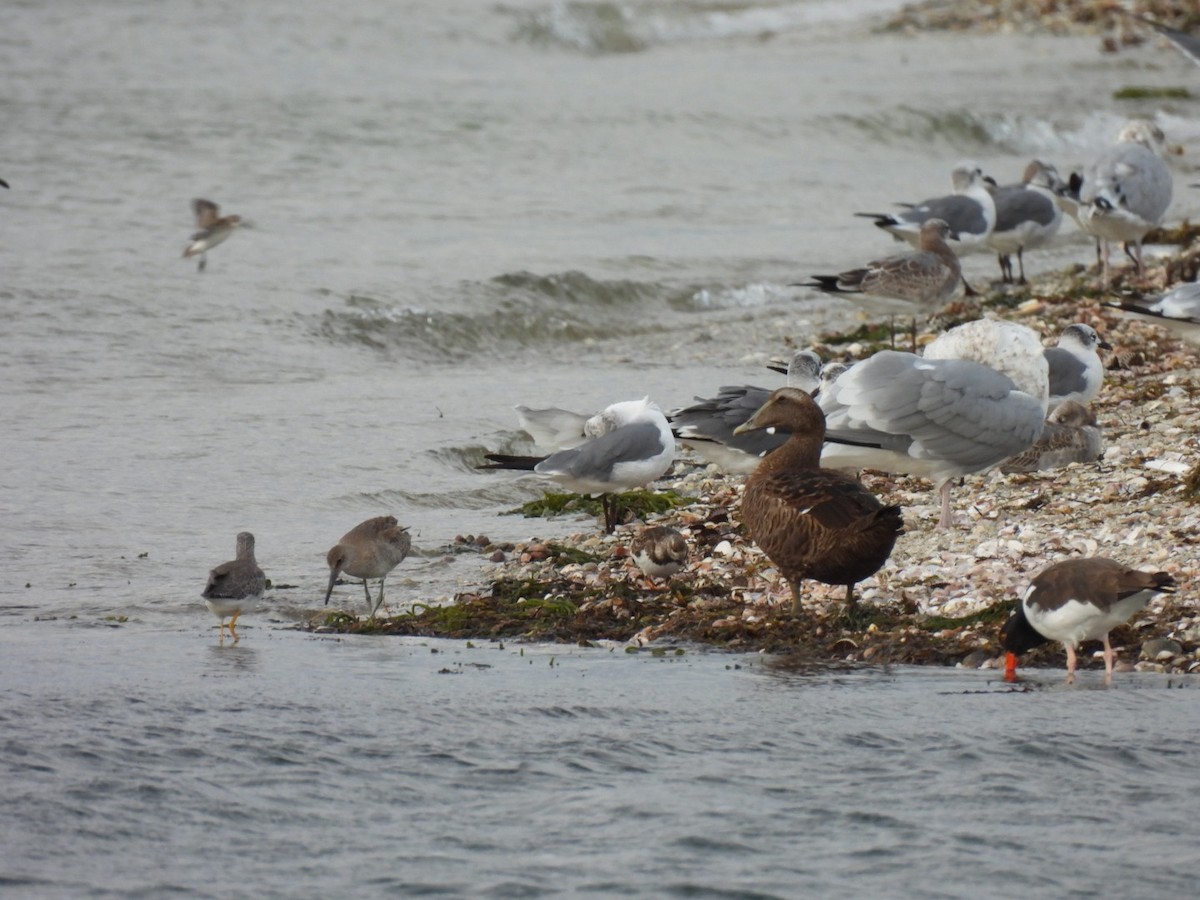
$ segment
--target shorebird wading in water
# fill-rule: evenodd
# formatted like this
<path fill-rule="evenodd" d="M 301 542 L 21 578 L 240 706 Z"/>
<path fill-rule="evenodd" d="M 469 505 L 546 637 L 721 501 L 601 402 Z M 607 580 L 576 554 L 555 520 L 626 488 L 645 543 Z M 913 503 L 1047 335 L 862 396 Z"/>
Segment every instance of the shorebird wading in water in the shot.
<path fill-rule="evenodd" d="M 266 587 L 265 575 L 256 563 L 254 551 L 255 539 L 251 532 L 240 532 L 236 540 L 236 558 L 212 569 L 202 596 L 207 607 L 220 621 L 220 637 L 224 638 L 225 618 L 232 617 L 228 625 L 230 633 L 235 641 L 239 639 L 235 626 L 240 615 L 255 609 Z"/>
<path fill-rule="evenodd" d="M 400 526 L 394 516 L 381 516 L 364 521 L 343 536 L 327 555 L 330 574 L 325 601 L 326 606 L 340 574 L 362 579 L 370 618 L 374 617 L 384 598 L 384 582 L 386 577 L 407 555 L 412 546 L 407 527 Z M 373 603 L 366 580 L 380 579 L 379 597 Z"/>

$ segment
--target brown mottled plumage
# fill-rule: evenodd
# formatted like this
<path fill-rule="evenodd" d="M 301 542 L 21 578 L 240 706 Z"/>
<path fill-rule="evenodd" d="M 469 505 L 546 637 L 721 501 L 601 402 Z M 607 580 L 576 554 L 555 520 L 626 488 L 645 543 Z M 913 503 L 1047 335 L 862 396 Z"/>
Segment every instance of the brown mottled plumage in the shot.
<path fill-rule="evenodd" d="M 648 578 L 668 578 L 678 572 L 686 565 L 689 551 L 686 540 L 680 532 L 673 528 L 660 525 L 643 528 L 630 544 L 630 553 L 638 567 Z"/>
<path fill-rule="evenodd" d="M 399 526 L 395 516 L 381 516 L 364 521 L 343 536 L 327 555 L 330 574 L 325 602 L 327 606 L 333 588 L 342 573 L 362 580 L 371 619 L 383 602 L 385 578 L 407 555 L 412 546 L 407 527 Z M 373 604 L 366 581 L 377 578 L 381 581 L 378 599 Z"/>
<path fill-rule="evenodd" d="M 231 636 L 237 641 L 236 623 L 240 615 L 253 610 L 261 599 L 266 586 L 266 578 L 255 558 L 255 539 L 251 532 L 240 532 L 236 539 L 236 558 L 211 569 L 203 595 L 207 607 L 220 619 L 220 637 L 224 639 L 225 618 L 232 617 L 228 625 Z"/>
<path fill-rule="evenodd" d="M 792 434 L 788 441 L 764 459 L 747 481 L 741 504 L 741 517 L 751 537 L 777 567 L 792 587 L 794 615 L 800 611 L 800 581 L 806 577 L 831 585 L 847 585 L 846 608 L 854 607 L 853 585 L 881 569 L 903 528 L 900 506 L 885 506 L 854 478 L 820 467 L 820 456 L 826 430 L 823 412 L 807 393 L 793 388 L 779 389 L 738 431 L 772 427 Z"/>
<path fill-rule="evenodd" d="M 1088 407 L 1073 400 L 1067 400 L 1060 404 L 1047 418 L 1040 439 L 1029 449 L 1006 460 L 1000 467 L 1001 473 L 1030 472 L 1059 468 L 1075 462 L 1095 462 L 1101 457 L 1103 449 L 1103 437 L 1094 414 Z"/>
<path fill-rule="evenodd" d="M 867 296 L 899 299 L 917 304 L 925 310 L 933 311 L 953 298 L 962 279 L 961 270 L 956 254 L 945 241 L 951 234 L 950 226 L 942 219 L 932 218 L 925 221 L 920 228 L 917 250 L 872 261 L 863 267 L 833 275 L 815 275 L 813 281 L 803 285 L 831 293 L 858 293 Z"/>

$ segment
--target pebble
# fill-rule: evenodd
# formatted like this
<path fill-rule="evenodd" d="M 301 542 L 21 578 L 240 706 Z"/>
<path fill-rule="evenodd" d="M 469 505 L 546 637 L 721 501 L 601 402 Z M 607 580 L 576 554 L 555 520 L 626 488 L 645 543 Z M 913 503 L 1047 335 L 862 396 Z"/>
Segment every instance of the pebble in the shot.
<path fill-rule="evenodd" d="M 1140 655 L 1141 659 L 1149 659 L 1157 661 L 1169 660 L 1179 656 L 1183 653 L 1183 648 L 1179 641 L 1168 638 L 1152 638 L 1142 644 Z"/>

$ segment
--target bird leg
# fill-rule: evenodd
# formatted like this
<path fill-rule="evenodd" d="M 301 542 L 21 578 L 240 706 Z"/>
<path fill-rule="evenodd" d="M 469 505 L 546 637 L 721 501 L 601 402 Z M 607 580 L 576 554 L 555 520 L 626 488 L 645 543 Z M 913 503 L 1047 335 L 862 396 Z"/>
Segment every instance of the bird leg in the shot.
<path fill-rule="evenodd" d="M 1138 275 L 1144 274 L 1144 269 L 1141 251 L 1141 245 L 1139 241 L 1134 244 L 1134 250 L 1131 251 L 1129 242 L 1123 242 L 1124 251 L 1134 264 Z"/>
<path fill-rule="evenodd" d="M 367 603 L 369 612 L 368 617 L 368 621 L 374 620 L 376 613 L 383 601 L 383 589 L 384 579 L 381 579 L 378 600 L 373 602 L 367 587 L 367 581 L 364 577 L 363 584 L 366 595 Z"/>
<path fill-rule="evenodd" d="M 1017 252 L 1019 268 L 1019 279 L 1018 284 L 1023 285 L 1027 284 L 1027 281 L 1023 266 L 1023 247 L 1019 246 Z"/>
<path fill-rule="evenodd" d="M 791 588 L 792 594 L 791 614 L 794 618 L 801 616 L 802 612 L 801 592 L 798 583 L 788 579 L 788 583 Z"/>
<path fill-rule="evenodd" d="M 940 517 L 936 527 L 939 529 L 945 529 L 950 527 L 953 523 L 953 514 L 951 509 L 950 496 L 950 481 L 946 480 L 941 486 L 939 490 L 941 497 L 941 506 Z"/>
<path fill-rule="evenodd" d="M 230 633 L 235 642 L 240 640 L 235 628 L 236 623 L 241 611 L 239 608 L 233 615 L 228 625 Z"/>
<path fill-rule="evenodd" d="M 1076 658 L 1076 654 L 1074 646 L 1066 644 L 1067 666 L 1067 675 L 1066 684 L 1073 684 L 1075 679 Z"/>
<path fill-rule="evenodd" d="M 998 254 L 998 261 L 1002 276 L 1001 281 L 1005 284 L 1011 283 L 1012 279 L 1012 273 L 1011 260 L 1009 256 L 1005 254 Z"/>
<path fill-rule="evenodd" d="M 1115 654 L 1111 646 L 1108 633 L 1103 636 L 1104 657 L 1105 665 L 1105 677 L 1106 683 L 1111 683 L 1115 658 Z"/>
<path fill-rule="evenodd" d="M 863 610 L 858 606 L 854 592 L 854 585 L 851 583 L 846 585 L 846 589 L 845 603 L 840 617 L 840 620 L 850 627 L 856 629 L 860 628 L 865 624 L 863 620 Z"/>
<path fill-rule="evenodd" d="M 201 253 L 198 262 L 198 272 L 203 273 L 206 267 L 206 253 Z"/>
<path fill-rule="evenodd" d="M 601 495 L 602 508 L 604 512 L 605 524 L 605 534 L 612 534 L 617 524 L 617 503 L 616 498 L 606 493 Z"/>

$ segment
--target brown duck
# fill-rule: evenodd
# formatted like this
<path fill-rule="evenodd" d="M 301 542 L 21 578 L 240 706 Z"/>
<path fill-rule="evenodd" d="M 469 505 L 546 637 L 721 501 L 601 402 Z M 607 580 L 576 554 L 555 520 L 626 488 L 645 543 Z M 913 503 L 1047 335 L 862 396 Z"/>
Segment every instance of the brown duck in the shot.
<path fill-rule="evenodd" d="M 783 445 L 766 456 L 746 482 L 741 505 L 741 517 L 749 535 L 788 580 L 793 593 L 793 614 L 800 613 L 800 580 L 808 578 L 832 585 L 846 585 L 846 609 L 854 608 L 853 585 L 878 571 L 887 559 L 903 526 L 900 506 L 883 504 L 854 478 L 820 467 L 820 456 L 825 436 L 825 418 L 820 408 L 807 393 L 793 388 L 780 388 L 737 432 L 773 427 L 792 435 Z"/>

